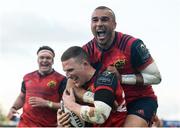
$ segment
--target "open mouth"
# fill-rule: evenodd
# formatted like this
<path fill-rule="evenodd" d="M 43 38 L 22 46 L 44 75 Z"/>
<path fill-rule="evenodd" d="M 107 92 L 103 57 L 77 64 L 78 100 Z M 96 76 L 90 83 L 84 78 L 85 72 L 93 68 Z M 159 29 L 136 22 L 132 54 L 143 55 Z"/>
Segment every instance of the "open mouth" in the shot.
<path fill-rule="evenodd" d="M 49 64 L 41 64 L 41 68 L 48 68 L 49 66 Z"/>
<path fill-rule="evenodd" d="M 104 39 L 106 35 L 106 31 L 104 30 L 97 30 L 97 36 L 100 40 Z"/>

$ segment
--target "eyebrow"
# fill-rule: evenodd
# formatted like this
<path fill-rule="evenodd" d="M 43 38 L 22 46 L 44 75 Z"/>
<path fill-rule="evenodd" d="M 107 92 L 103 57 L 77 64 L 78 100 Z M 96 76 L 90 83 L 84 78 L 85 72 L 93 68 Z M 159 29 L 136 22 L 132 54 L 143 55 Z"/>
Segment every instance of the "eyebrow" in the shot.
<path fill-rule="evenodd" d="M 92 20 L 95 19 L 110 19 L 110 17 L 106 16 L 100 16 L 102 17 L 95 16 L 91 18 Z"/>

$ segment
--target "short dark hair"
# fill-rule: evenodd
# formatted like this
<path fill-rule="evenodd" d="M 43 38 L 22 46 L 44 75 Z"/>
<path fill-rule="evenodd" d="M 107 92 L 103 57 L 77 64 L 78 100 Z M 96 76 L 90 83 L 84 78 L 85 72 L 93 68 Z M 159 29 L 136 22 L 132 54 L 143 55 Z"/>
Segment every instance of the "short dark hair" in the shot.
<path fill-rule="evenodd" d="M 55 57 L 55 53 L 53 49 L 51 47 L 47 46 L 42 46 L 38 49 L 37 54 L 42 50 L 48 50 L 52 52 L 54 57 Z"/>
<path fill-rule="evenodd" d="M 112 15 L 114 19 L 114 21 L 116 21 L 115 12 L 114 14 L 113 10 L 108 7 L 104 6 L 99 6 L 96 8 L 94 9 L 96 10 L 100 9 L 105 10 L 105 9 L 111 11 Z"/>
<path fill-rule="evenodd" d="M 84 49 L 78 46 L 73 46 L 69 48 L 62 54 L 61 59 L 61 61 L 65 61 L 71 58 L 76 58 L 81 62 L 83 60 L 87 60 L 85 61 L 91 62 L 89 60 L 89 56 L 88 55 Z"/>

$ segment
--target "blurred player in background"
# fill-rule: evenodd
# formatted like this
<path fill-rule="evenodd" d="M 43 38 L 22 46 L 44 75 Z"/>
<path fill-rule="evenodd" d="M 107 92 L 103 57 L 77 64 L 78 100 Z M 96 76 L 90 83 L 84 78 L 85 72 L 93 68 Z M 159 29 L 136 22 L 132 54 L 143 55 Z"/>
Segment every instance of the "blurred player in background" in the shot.
<path fill-rule="evenodd" d="M 57 120 L 56 116 L 57 110 L 60 106 L 59 102 L 61 99 L 66 83 L 66 78 L 62 75 L 55 71 L 52 67 L 54 60 L 55 54 L 53 49 L 47 46 L 43 46 L 38 49 L 37 54 L 37 60 L 39 67 L 40 68 L 36 71 L 29 73 L 24 76 L 21 89 L 21 93 L 20 93 L 12 107 L 10 109 L 8 116 L 9 119 L 12 119 L 13 115 L 18 112 L 16 111 L 23 107 L 23 112 L 20 118 L 20 120 L 18 126 L 21 127 L 42 127 L 47 126 L 52 127 L 57 126 Z"/>

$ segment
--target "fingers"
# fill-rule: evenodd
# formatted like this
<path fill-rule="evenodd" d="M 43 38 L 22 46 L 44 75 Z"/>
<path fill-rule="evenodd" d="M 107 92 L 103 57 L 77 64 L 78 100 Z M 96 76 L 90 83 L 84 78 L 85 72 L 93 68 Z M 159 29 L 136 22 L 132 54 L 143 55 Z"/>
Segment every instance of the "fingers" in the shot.
<path fill-rule="evenodd" d="M 70 125 L 70 121 L 69 114 L 67 113 L 63 113 L 65 114 L 64 117 L 60 122 L 63 126 L 65 126 Z"/>
<path fill-rule="evenodd" d="M 62 98 L 64 102 L 64 98 L 65 99 L 67 94 L 66 93 L 66 89 L 63 93 Z"/>
<path fill-rule="evenodd" d="M 37 97 L 29 97 L 29 101 L 36 101 L 37 99 Z"/>
<path fill-rule="evenodd" d="M 119 107 L 117 106 L 119 106 L 117 101 L 115 99 L 114 103 L 114 107 L 117 108 Z"/>
<path fill-rule="evenodd" d="M 71 88 L 75 87 L 74 81 L 72 79 L 68 79 L 67 81 L 66 88 L 68 90 Z"/>
<path fill-rule="evenodd" d="M 30 97 L 29 100 L 29 104 L 33 107 L 37 106 L 36 105 L 36 98 L 34 97 Z"/>
<path fill-rule="evenodd" d="M 121 76 L 119 71 L 117 70 L 115 66 L 110 65 L 110 66 L 107 67 L 107 70 L 113 73 L 115 73 L 117 78 L 121 80 Z"/>
<path fill-rule="evenodd" d="M 36 97 L 30 97 L 29 100 L 29 104 L 35 104 L 37 101 Z"/>
<path fill-rule="evenodd" d="M 107 70 L 114 73 L 116 71 L 116 67 L 112 65 L 111 65 L 107 67 Z"/>
<path fill-rule="evenodd" d="M 69 113 L 64 113 L 60 108 L 57 113 L 57 120 L 58 126 L 63 127 L 69 127 L 70 125 L 70 118 Z"/>
<path fill-rule="evenodd" d="M 15 115 L 11 113 L 12 114 L 8 114 L 7 118 L 10 120 L 12 120 L 13 116 Z"/>
<path fill-rule="evenodd" d="M 57 114 L 60 114 L 64 111 L 62 109 L 58 109 Z"/>
<path fill-rule="evenodd" d="M 113 111 L 116 111 L 118 107 L 119 106 L 117 101 L 115 100 L 113 104 Z"/>
<path fill-rule="evenodd" d="M 13 108 L 11 108 L 9 114 L 8 112 L 7 118 L 10 120 L 13 118 L 15 114 L 20 114 L 17 112 L 18 111 Z"/>
<path fill-rule="evenodd" d="M 7 116 L 8 119 L 11 120 L 14 114 L 11 112 L 9 112 L 9 114 Z"/>
<path fill-rule="evenodd" d="M 39 97 L 30 97 L 28 103 L 33 107 L 39 107 L 37 106 L 42 107 L 46 106 L 46 100 L 43 99 Z"/>
<path fill-rule="evenodd" d="M 70 90 L 70 96 L 73 96 L 74 98 L 74 92 L 72 88 Z"/>
<path fill-rule="evenodd" d="M 70 95 L 70 91 L 66 90 L 65 90 L 62 97 L 63 101 L 68 100 L 68 99 Z"/>

